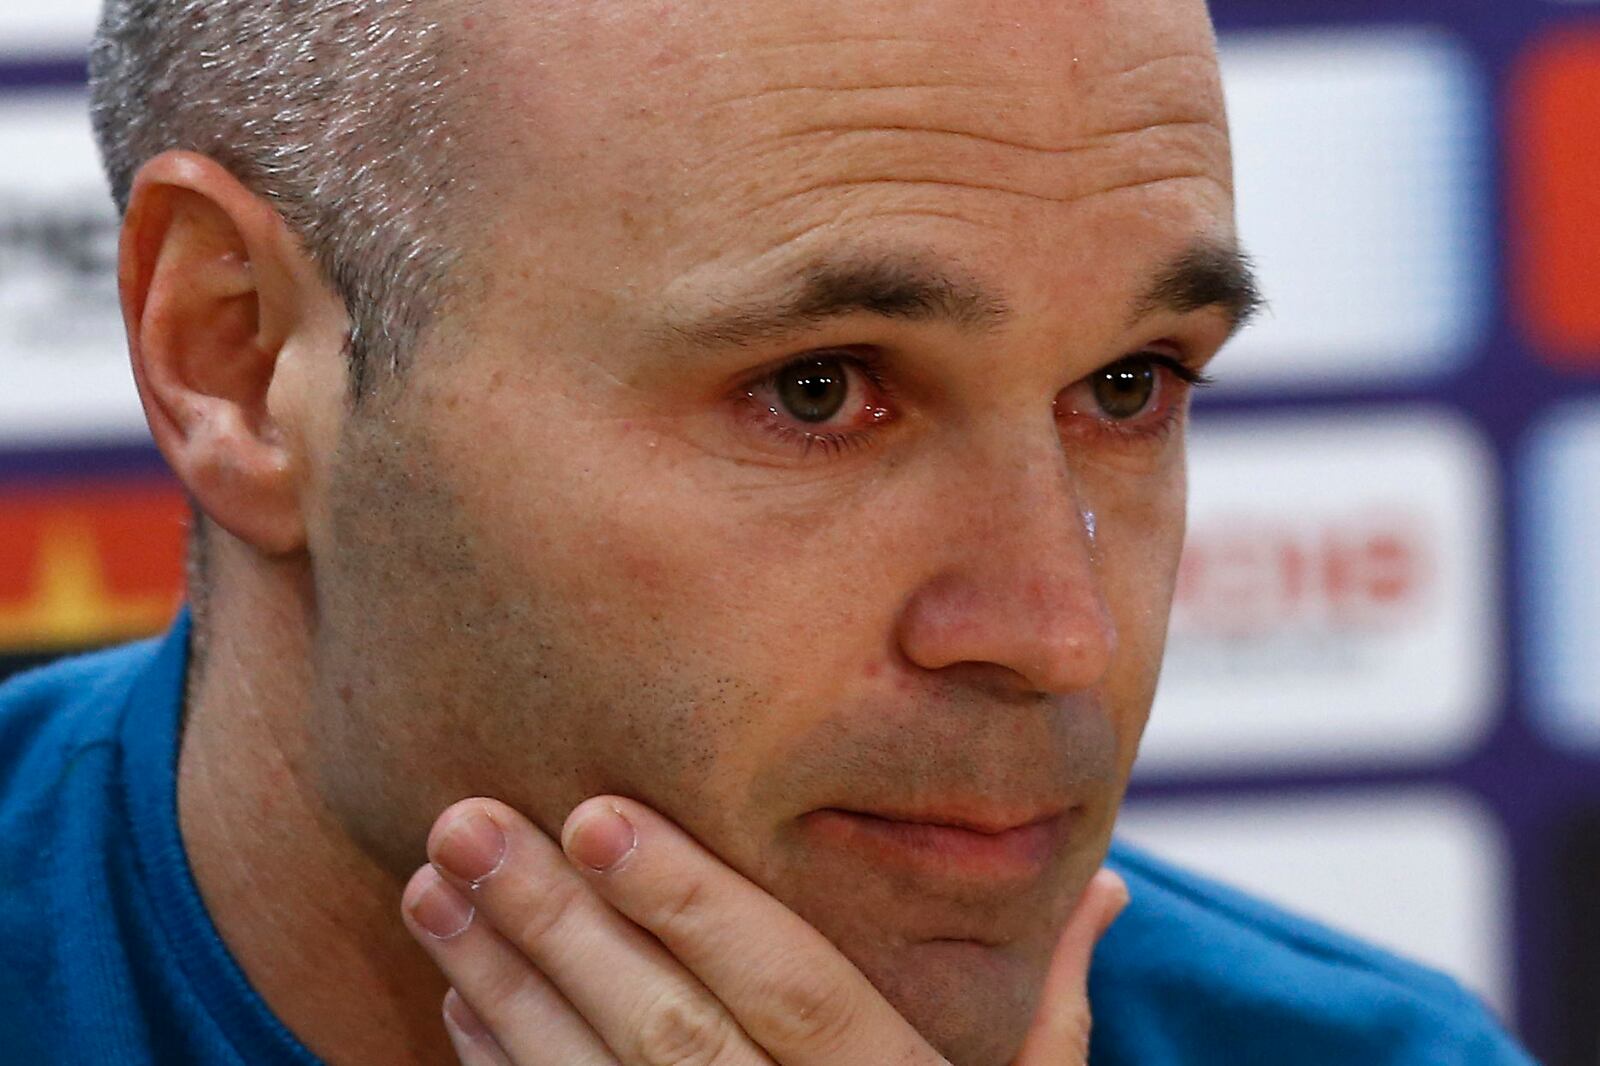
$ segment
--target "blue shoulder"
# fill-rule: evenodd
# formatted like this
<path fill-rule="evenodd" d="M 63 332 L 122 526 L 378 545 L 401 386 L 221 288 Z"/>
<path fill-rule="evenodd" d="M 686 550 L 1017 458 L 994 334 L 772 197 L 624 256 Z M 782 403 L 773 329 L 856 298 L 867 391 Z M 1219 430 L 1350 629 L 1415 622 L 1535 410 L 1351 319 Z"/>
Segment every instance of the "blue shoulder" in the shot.
<path fill-rule="evenodd" d="M 0 807 L 12 806 L 28 792 L 49 787 L 81 751 L 114 743 L 118 714 L 134 679 L 154 658 L 159 641 L 151 640 L 63 659 L 15 676 L 0 685 L 0 799 Z"/>
<path fill-rule="evenodd" d="M 1124 1063 L 1243 1064 L 1355 1063 L 1388 1064 L 1531 1063 L 1478 1000 L 1449 977 L 1290 914 L 1236 890 L 1182 870 L 1119 842 L 1108 860 L 1128 881 L 1132 901 L 1098 948 L 1090 983 L 1095 1026 L 1092 1061 L 1101 1066 Z"/>

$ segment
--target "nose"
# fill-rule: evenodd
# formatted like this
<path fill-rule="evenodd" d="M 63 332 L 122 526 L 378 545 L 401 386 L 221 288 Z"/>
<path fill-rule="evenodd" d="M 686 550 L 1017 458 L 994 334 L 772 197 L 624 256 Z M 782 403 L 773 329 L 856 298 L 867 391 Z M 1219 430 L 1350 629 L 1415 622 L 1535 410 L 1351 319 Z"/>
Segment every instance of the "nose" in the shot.
<path fill-rule="evenodd" d="M 1092 517 L 1087 517 L 1059 443 L 1030 455 L 966 467 L 959 475 L 974 491 L 949 491 L 942 517 L 940 567 L 909 598 L 898 621 L 897 638 L 903 655 L 923 669 L 939 670 L 965 663 L 1002 668 L 1013 676 L 1013 683 L 1039 693 L 1064 694 L 1092 688 L 1104 678 L 1116 651 L 1117 633 L 1094 552 Z"/>

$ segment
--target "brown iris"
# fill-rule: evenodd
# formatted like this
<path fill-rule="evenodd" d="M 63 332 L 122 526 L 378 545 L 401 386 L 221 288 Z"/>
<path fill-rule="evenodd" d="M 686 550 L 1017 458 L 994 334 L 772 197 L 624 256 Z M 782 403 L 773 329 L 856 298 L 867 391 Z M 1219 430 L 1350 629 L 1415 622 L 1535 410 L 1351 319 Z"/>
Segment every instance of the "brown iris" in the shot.
<path fill-rule="evenodd" d="M 1157 381 L 1157 368 L 1149 362 L 1129 360 L 1116 364 L 1100 372 L 1094 379 L 1093 386 L 1096 401 L 1103 413 L 1116 420 L 1133 419 L 1145 410 L 1155 392 Z"/>
<path fill-rule="evenodd" d="M 815 423 L 827 421 L 839 412 L 848 396 L 848 380 L 841 360 L 834 358 L 818 358 L 797 362 L 780 370 L 775 381 L 778 398 L 786 411 L 801 421 Z"/>

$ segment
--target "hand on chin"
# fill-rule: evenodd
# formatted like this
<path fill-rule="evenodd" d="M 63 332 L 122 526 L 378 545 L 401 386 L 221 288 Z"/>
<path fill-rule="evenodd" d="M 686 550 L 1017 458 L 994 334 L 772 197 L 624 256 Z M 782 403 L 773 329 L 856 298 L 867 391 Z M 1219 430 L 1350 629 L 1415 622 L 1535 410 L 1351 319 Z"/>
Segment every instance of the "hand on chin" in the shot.
<path fill-rule="evenodd" d="M 907 961 L 924 956 L 927 966 L 899 966 L 890 950 L 882 991 L 819 931 L 650 809 L 630 800 L 602 796 L 579 805 L 568 820 L 559 846 L 509 806 L 486 798 L 461 801 L 441 815 L 428 839 L 431 863 L 415 873 L 402 899 L 407 926 L 454 986 L 443 1004 L 445 1025 L 464 1066 L 493 1063 L 645 1065 L 667 1061 L 835 1066 L 878 1064 L 1002 1066 L 997 1044 L 1017 1041 L 955 1018 L 960 1032 L 922 1030 L 891 1004 L 899 1001 L 920 1015 L 921 1005 L 990 987 L 1015 1000 L 1015 983 L 969 980 L 972 966 L 1013 965 L 1004 950 L 960 940 L 904 945 Z M 1094 945 L 1126 902 L 1126 890 L 1115 874 L 1102 871 L 1082 894 L 1055 948 L 1037 1012 L 1015 1066 L 1066 1066 L 1085 1062 L 1088 1034 L 1087 969 Z"/>

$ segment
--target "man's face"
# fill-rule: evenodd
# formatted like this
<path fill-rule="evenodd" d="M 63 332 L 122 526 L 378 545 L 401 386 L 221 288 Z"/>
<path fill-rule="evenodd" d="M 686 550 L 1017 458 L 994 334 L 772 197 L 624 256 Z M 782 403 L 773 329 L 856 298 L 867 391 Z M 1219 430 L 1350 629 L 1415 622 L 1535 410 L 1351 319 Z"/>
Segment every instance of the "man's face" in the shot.
<path fill-rule="evenodd" d="M 1064 914 L 1102 859 L 1155 687 L 1184 520 L 1183 367 L 1205 362 L 1228 335 L 1229 261 L 1232 233 L 1230 166 L 1210 29 L 1200 1 L 775 0 L 771 3 L 492 5 L 459 29 L 474 42 L 475 110 L 461 170 L 490 219 L 463 268 L 475 281 L 392 399 L 347 417 L 319 472 L 312 536 L 322 777 L 358 837 L 403 877 L 438 809 L 467 794 L 496 795 L 555 833 L 572 805 L 595 793 L 626 793 L 657 808 L 821 930 L 955 1063 L 1004 1063 L 1021 1043 Z M 967 824 L 1005 835 L 907 824 Z"/>

